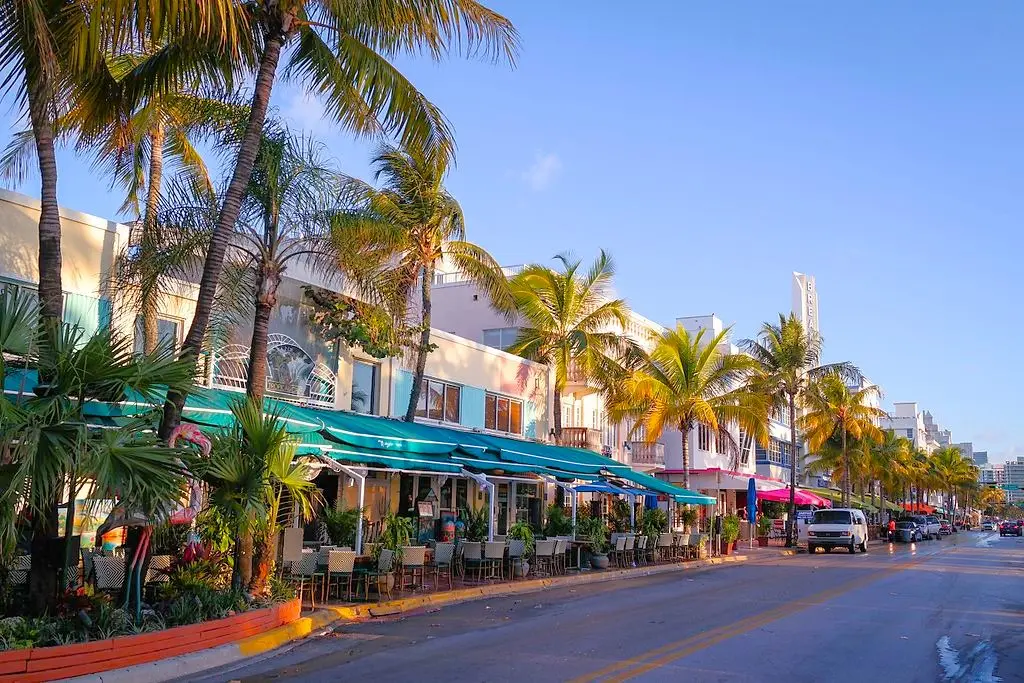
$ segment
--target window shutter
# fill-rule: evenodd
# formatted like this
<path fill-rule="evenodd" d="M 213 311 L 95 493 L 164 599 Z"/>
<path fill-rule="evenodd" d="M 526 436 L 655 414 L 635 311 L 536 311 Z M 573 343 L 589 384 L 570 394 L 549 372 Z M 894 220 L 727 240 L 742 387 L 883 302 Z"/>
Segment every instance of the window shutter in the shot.
<path fill-rule="evenodd" d="M 472 428 L 484 428 L 484 410 L 486 394 L 485 389 L 464 385 L 461 394 L 461 425 Z"/>

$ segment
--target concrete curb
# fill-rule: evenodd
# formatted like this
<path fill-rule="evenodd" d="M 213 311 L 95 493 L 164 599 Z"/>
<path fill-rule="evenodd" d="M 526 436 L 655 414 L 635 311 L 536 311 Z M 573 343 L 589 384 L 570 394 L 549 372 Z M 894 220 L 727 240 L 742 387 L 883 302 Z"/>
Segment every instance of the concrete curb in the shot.
<path fill-rule="evenodd" d="M 747 561 L 746 555 L 732 555 L 684 563 L 677 563 L 528 580 L 512 583 L 494 584 L 405 598 L 382 603 L 346 606 L 327 606 L 288 624 L 233 643 L 146 664 L 69 679 L 77 683 L 155 683 L 194 676 L 208 670 L 227 666 L 264 655 L 334 625 L 376 617 L 395 615 L 430 606 L 444 606 L 495 597 L 537 592 L 549 589 L 657 575 L 673 572 L 690 571 Z"/>

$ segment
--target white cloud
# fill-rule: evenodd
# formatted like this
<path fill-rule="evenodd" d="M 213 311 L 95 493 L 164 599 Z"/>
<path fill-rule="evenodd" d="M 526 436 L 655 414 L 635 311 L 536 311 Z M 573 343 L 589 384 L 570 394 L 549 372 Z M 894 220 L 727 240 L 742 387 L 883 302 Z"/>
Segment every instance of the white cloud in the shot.
<path fill-rule="evenodd" d="M 295 92 L 281 109 L 281 117 L 287 121 L 297 132 L 301 131 L 313 134 L 322 134 L 330 131 L 330 124 L 325 118 L 324 108 L 317 99 L 301 92 Z"/>
<path fill-rule="evenodd" d="M 537 154 L 533 164 L 520 176 L 533 191 L 542 191 L 551 185 L 559 174 L 562 168 L 562 163 L 558 155 L 554 153 Z"/>

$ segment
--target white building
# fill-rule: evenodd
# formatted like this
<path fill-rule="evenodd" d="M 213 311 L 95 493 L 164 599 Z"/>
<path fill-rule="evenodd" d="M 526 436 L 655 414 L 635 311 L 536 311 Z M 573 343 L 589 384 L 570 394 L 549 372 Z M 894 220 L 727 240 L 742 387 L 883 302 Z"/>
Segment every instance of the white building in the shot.
<path fill-rule="evenodd" d="M 882 418 L 880 427 L 885 430 L 889 430 L 899 436 L 909 439 L 915 448 L 927 449 L 929 441 L 924 418 L 924 413 L 918 410 L 918 404 L 914 402 L 897 402 L 893 404 L 893 409 L 887 418 Z"/>
<path fill-rule="evenodd" d="M 979 483 L 983 485 L 1000 485 L 1004 483 L 1005 477 L 1004 465 L 1001 463 L 985 463 L 980 466 L 979 473 Z"/>
<path fill-rule="evenodd" d="M 1007 503 L 1015 503 L 1024 502 L 1024 456 L 1017 456 L 1016 461 L 1007 461 L 1003 468 L 1004 473 L 1002 485 L 1007 485 L 1016 486 L 1015 489 L 1005 490 Z"/>
<path fill-rule="evenodd" d="M 807 331 L 820 334 L 818 311 L 818 298 L 815 277 L 797 272 L 793 272 L 792 289 L 792 311 L 801 322 Z"/>

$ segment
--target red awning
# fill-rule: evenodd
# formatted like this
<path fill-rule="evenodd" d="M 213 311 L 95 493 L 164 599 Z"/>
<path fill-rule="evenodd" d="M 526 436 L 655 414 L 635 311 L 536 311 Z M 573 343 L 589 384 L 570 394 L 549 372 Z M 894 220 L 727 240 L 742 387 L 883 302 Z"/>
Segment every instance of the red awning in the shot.
<path fill-rule="evenodd" d="M 935 512 L 936 508 L 927 504 L 921 503 L 903 503 L 902 505 L 903 509 L 909 512 L 913 512 L 923 514 L 932 514 Z"/>

